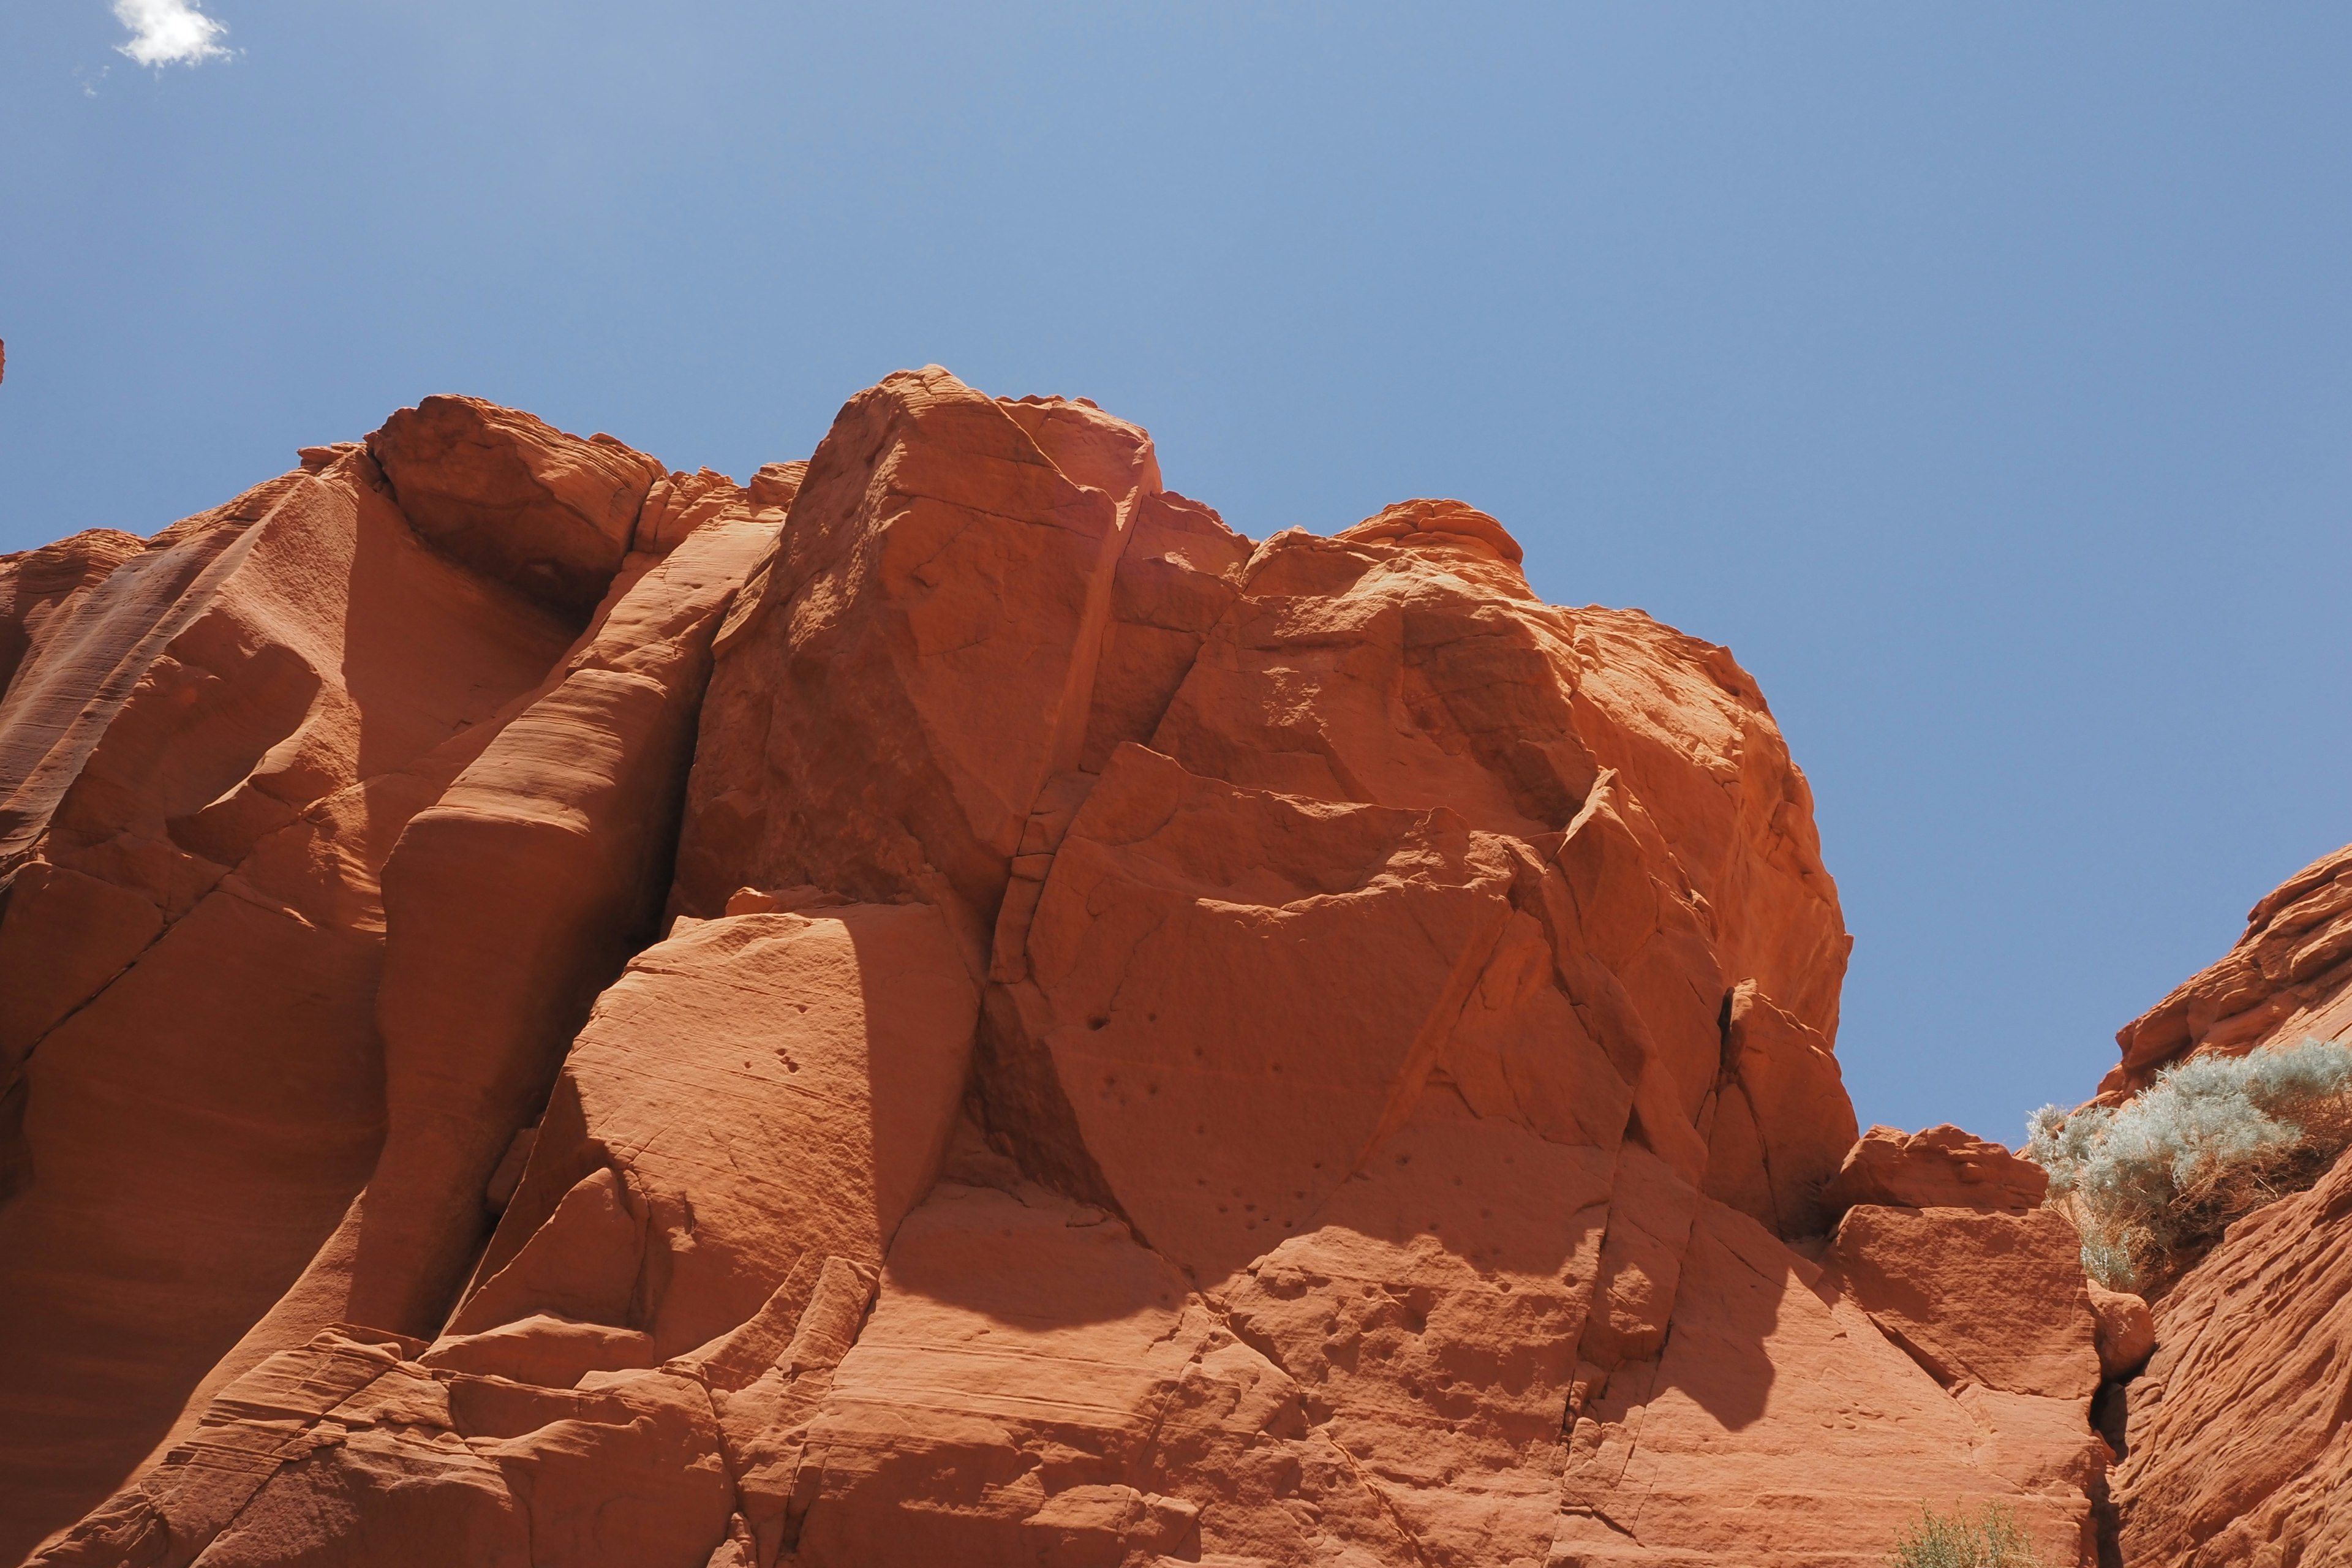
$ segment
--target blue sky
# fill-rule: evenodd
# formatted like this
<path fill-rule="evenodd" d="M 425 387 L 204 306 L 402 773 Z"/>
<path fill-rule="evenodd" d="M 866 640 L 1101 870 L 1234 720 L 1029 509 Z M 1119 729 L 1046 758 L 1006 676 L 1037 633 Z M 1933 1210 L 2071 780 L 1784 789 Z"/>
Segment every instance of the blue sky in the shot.
<path fill-rule="evenodd" d="M 2080 1100 L 2114 1058 L 2113 1029 L 2228 947 L 2252 900 L 2352 834 L 2347 595 L 2352 581 L 2352 8 L 2316 5 L 859 6 L 529 0 L 204 0 L 205 29 L 182 0 L 135 0 L 136 34 L 100 0 L 41 0 L 0 13 L 0 551 L 101 524 L 147 532 L 290 465 L 296 446 L 358 436 L 427 392 L 468 391 L 731 474 L 809 451 L 843 398 L 895 367 L 939 361 L 990 392 L 1084 394 L 1153 429 L 1170 480 L 1250 533 L 1341 527 L 1402 496 L 1459 495 L 1499 515 L 1525 542 L 1534 585 L 1559 602 L 1635 605 L 1734 650 L 1759 677 L 1817 792 L 1824 847 L 1857 939 L 1839 1052 L 1864 1121 L 1955 1121 L 2014 1142 L 2034 1104 Z M 143 54 L 219 50 L 194 64 L 138 65 Z"/>

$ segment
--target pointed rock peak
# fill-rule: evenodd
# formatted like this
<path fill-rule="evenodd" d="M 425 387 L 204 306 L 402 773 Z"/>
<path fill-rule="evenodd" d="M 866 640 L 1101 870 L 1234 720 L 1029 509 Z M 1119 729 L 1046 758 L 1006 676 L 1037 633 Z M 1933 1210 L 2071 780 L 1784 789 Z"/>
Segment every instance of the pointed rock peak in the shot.
<path fill-rule="evenodd" d="M 1348 541 L 1397 540 L 1409 542 L 1421 535 L 1444 535 L 1475 540 L 1487 546 L 1507 563 L 1519 565 L 1525 553 L 1517 542 L 1494 517 L 1462 501 L 1447 499 L 1414 499 L 1392 504 L 1373 517 L 1340 532 L 1337 537 Z"/>
<path fill-rule="evenodd" d="M 539 601 L 578 615 L 593 607 L 628 552 L 638 516 L 651 487 L 664 476 L 663 464 L 607 435 L 582 438 L 558 430 L 530 415 L 471 397 L 435 395 L 394 415 L 366 440 L 412 527 L 442 551 Z"/>

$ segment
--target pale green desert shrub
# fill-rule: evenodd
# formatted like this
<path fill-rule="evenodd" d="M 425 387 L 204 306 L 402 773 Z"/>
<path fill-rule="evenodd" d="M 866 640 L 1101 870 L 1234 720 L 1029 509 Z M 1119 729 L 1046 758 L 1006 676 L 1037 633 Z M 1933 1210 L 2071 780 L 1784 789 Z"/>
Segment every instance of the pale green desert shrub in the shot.
<path fill-rule="evenodd" d="M 2034 1552 L 2029 1536 L 2009 1506 L 1991 1500 L 1974 1512 L 1958 1509 L 1947 1517 L 1923 1505 L 1919 1522 L 1900 1537 L 1887 1558 L 1888 1568 L 2043 1568 L 2043 1560 Z"/>
<path fill-rule="evenodd" d="M 2031 1118 L 2028 1155 L 2049 1172 L 2051 1205 L 2067 1212 L 2082 1235 L 2084 1269 L 2109 1289 L 2143 1290 L 2168 1282 L 2179 1267 L 2219 1239 L 2228 1223 L 2283 1195 L 2310 1186 L 2352 1140 L 2352 1047 L 2307 1039 L 2298 1046 L 2264 1047 L 2241 1057 L 2200 1056 L 2168 1068 L 2122 1108 L 2086 1107 L 2072 1114 L 2047 1105 Z"/>

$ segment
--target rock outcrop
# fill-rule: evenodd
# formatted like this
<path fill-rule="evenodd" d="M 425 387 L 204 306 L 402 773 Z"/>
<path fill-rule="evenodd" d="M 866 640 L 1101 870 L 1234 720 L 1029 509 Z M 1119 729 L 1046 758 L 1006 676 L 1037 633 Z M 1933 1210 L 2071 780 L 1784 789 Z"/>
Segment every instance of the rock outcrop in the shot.
<path fill-rule="evenodd" d="M 2122 1059 L 2100 1085 L 2103 1099 L 2118 1100 L 2147 1086 L 2162 1068 L 2202 1050 L 2242 1054 L 2261 1046 L 2311 1037 L 2339 1039 L 2352 1035 L 2352 845 L 2314 862 L 2256 903 L 2249 912 L 2247 930 L 2229 954 L 2189 980 L 2117 1033 Z"/>
<path fill-rule="evenodd" d="M 2130 1564 L 2207 1568 L 2242 1563 L 2319 1564 L 2352 1559 L 2352 1521 L 2339 1502 L 2352 1468 L 2352 1431 L 2347 1431 L 2347 1369 L 2352 1369 L 2352 1163 L 2341 1162 L 2317 1187 L 2278 1202 L 2235 1224 L 2226 1240 L 2156 1304 L 2153 1327 L 2157 1348 L 2144 1373 L 2126 1385 L 2126 1457 L 2116 1474 L 2124 1560 Z"/>
<path fill-rule="evenodd" d="M 1857 1205 L 1979 1208 L 2025 1212 L 2043 1203 L 2050 1182 L 2041 1167 L 2002 1147 L 1947 1124 L 1907 1135 L 1896 1129 L 1874 1125 L 1856 1142 L 1822 1194 L 1823 1206 L 1840 1215 Z"/>
<path fill-rule="evenodd" d="M 2312 1189 L 2281 1198 L 2231 1224 L 2222 1241 L 2147 1308 L 2129 1296 L 2101 1303 L 2102 1349 L 2112 1378 L 2103 1422 L 2122 1456 L 2114 1478 L 2118 1560 L 2132 1568 L 2217 1568 L 2238 1564 L 2315 1564 L 2352 1559 L 2352 1525 L 2339 1501 L 2352 1477 L 2352 1163 L 2340 1158 Z M 2117 1104 L 2147 1086 L 2163 1068 L 2200 1054 L 2242 1055 L 2262 1047 L 2352 1038 L 2352 846 L 2310 865 L 2253 906 L 2245 934 L 2231 952 L 2118 1033 L 2123 1059 L 2101 1085 L 2100 1100 Z"/>
<path fill-rule="evenodd" d="M 437 398 L 153 541 L 90 533 L 0 564 L 0 1557 L 115 1568 L 419 1563 L 758 1568 L 922 1564 L 1875 1564 L 1921 1504 L 2009 1503 L 2053 1562 L 2092 1563 L 2108 1457 L 2089 1409 L 2132 1326 L 2093 1298 L 2027 1167 L 1951 1130 L 1857 1141 L 1832 1048 L 1847 940 L 1799 773 L 1755 684 L 1727 653 L 1633 612 L 1542 604 L 1501 523 L 1458 500 L 1410 500 L 1327 538 L 1293 530 L 1255 545 L 1165 484 L 1148 435 L 1081 400 L 989 398 L 933 366 L 858 394 L 814 455 L 738 485 L 467 399 Z"/>

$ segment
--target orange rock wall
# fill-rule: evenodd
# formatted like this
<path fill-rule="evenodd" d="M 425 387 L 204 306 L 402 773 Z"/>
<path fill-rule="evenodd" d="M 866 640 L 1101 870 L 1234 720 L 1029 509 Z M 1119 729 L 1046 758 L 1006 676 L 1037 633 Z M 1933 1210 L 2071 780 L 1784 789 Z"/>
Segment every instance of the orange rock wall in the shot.
<path fill-rule="evenodd" d="M 2130 1568 L 2214 1568 L 2242 1563 L 2314 1564 L 2352 1559 L 2352 1531 L 2338 1500 L 2352 1473 L 2344 1418 L 2352 1408 L 2352 1162 L 2341 1161 L 2314 1189 L 2279 1200 L 2231 1225 L 2224 1240 L 2153 1304 L 2153 1356 L 2134 1345 L 2147 1367 L 2117 1388 L 2106 1420 L 2123 1452 L 2114 1480 L 2119 1559 Z M 2239 1055 L 2264 1046 L 2352 1038 L 2352 846 L 2309 865 L 2252 907 L 2245 934 L 2231 951 L 2118 1033 L 2123 1059 L 2102 1084 L 2101 1100 L 2117 1103 L 2146 1086 L 2162 1068 L 2197 1054 Z"/>
<path fill-rule="evenodd" d="M 2338 1501 L 2352 1470 L 2352 1435 L 2346 1430 L 2347 1368 L 2352 1366 L 2352 1163 L 2341 1163 L 2317 1187 L 2266 1207 L 2235 1225 L 2223 1243 L 2155 1305 L 2155 1355 L 2126 1389 L 2125 1456 L 2116 1474 L 2122 1558 L 2127 1564 L 2187 1568 L 2263 1563 L 2313 1564 L 2352 1560 L 2352 1521 Z"/>
<path fill-rule="evenodd" d="M 1997 1183 L 1918 1176 L 1900 1148 L 1832 1192 L 1857 1135 L 1832 1054 L 1847 942 L 1800 774 L 1754 683 L 1726 652 L 1629 612 L 1542 604 L 1500 523 L 1458 501 L 1410 500 L 1328 539 L 1293 530 L 1255 545 L 1164 484 L 1149 436 L 1080 400 L 989 398 L 933 366 L 859 393 L 813 456 L 737 486 L 467 399 L 438 398 L 151 542 L 92 534 L 0 563 L 0 630 L 20 652 L 0 710 L 0 1061 L 12 1110 L 0 1265 L 0 1547 L 53 1564 L 468 1563 L 751 1568 L 951 1563 L 1874 1564 L 1922 1502 L 2010 1501 L 2055 1562 L 2091 1562 L 2108 1449 L 2089 1428 L 2099 1320 L 2062 1238 Z"/>

